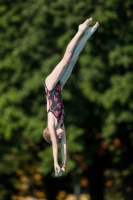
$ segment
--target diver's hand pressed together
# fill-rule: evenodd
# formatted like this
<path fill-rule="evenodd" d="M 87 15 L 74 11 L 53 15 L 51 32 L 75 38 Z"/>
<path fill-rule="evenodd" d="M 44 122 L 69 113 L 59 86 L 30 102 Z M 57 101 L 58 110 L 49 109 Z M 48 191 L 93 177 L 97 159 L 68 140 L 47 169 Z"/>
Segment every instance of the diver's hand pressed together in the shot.
<path fill-rule="evenodd" d="M 63 172 L 65 172 L 66 169 L 64 163 L 60 169 L 60 166 L 59 165 L 55 165 L 54 167 L 55 173 L 55 177 L 61 177 Z"/>

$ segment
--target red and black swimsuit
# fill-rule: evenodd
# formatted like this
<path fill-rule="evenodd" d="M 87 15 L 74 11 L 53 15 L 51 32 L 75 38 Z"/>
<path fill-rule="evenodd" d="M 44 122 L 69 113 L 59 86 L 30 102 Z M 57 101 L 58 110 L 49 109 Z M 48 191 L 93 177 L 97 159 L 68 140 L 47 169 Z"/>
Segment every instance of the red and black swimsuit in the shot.
<path fill-rule="evenodd" d="M 45 83 L 45 89 L 46 95 L 48 99 L 49 103 L 49 108 L 48 112 L 52 112 L 56 118 L 58 122 L 61 120 L 63 120 L 64 122 L 65 116 L 64 107 L 61 95 L 61 89 L 60 82 L 59 80 L 54 89 L 50 90 L 49 91 L 47 87 Z"/>

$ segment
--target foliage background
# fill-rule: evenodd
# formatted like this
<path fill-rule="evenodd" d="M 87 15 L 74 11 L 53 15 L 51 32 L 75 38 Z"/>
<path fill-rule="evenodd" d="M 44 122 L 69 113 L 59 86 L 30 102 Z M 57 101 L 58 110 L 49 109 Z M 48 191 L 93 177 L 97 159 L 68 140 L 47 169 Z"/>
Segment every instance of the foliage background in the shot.
<path fill-rule="evenodd" d="M 92 200 L 133 200 L 133 83 L 133 39 L 132 35 L 133 29 L 133 2 L 130 0 L 125 1 L 115 0 L 98 0 L 94 1 L 90 0 L 58 0 L 54 1 L 48 0 L 0 0 L 0 73 L 1 77 L 0 82 L 0 192 L 0 200 L 9 200 L 16 196 L 33 196 L 39 198 L 45 197 L 50 200 L 57 199 L 64 199 L 68 193 L 73 193 L 73 186 L 80 185 L 81 189 L 81 193 L 89 193 Z M 43 86 L 45 78 L 62 57 L 67 45 L 76 32 L 79 24 L 91 16 L 93 17 L 93 22 L 99 21 L 100 26 L 97 31 L 87 43 L 81 54 L 72 74 L 63 91 L 63 96 L 67 117 L 65 122 L 67 135 L 68 154 L 67 161 L 66 172 L 61 179 L 55 179 L 53 171 L 53 161 L 51 147 L 42 139 L 42 131 L 46 125 L 46 120 L 45 95 Z"/>

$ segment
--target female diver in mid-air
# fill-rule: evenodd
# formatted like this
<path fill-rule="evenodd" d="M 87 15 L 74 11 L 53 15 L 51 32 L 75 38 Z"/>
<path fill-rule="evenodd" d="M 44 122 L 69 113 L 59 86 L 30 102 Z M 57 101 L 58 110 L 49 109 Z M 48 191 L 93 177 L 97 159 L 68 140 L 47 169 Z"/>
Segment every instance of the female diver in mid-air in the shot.
<path fill-rule="evenodd" d="M 66 136 L 65 132 L 64 121 L 65 115 L 64 108 L 61 96 L 61 92 L 66 82 L 69 77 L 76 62 L 78 58 L 78 57 L 90 36 L 95 32 L 99 25 L 98 21 L 94 26 L 90 27 L 89 26 L 92 21 L 92 18 L 86 20 L 83 24 L 79 25 L 77 33 L 75 35 L 68 45 L 66 49 L 65 53 L 62 59 L 59 63 L 53 70 L 51 74 L 46 77 L 45 82 L 45 86 L 47 105 L 47 126 L 43 132 L 43 136 L 44 138 L 47 142 L 52 144 L 53 155 L 54 163 L 55 176 L 57 177 L 61 176 L 63 171 L 65 171 L 66 157 Z M 58 141 L 61 140 L 61 150 L 62 162 L 62 166 L 61 169 L 58 163 Z"/>

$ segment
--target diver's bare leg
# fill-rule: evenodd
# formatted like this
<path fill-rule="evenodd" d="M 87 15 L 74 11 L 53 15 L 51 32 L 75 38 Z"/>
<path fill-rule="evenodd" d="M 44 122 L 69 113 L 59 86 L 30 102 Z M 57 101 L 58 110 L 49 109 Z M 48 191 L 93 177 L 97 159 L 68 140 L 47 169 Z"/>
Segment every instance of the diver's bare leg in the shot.
<path fill-rule="evenodd" d="M 56 84 L 60 79 L 62 75 L 66 69 L 70 61 L 73 54 L 73 52 L 80 38 L 85 32 L 85 31 L 91 22 L 92 20 L 92 18 L 91 18 L 87 20 L 83 23 L 84 24 L 79 25 L 78 31 L 71 41 L 68 45 L 66 49 L 65 53 L 62 60 L 60 62 L 54 69 L 50 75 L 46 78 L 46 81 L 45 81 L 48 88 L 50 90 L 54 88 Z"/>
<path fill-rule="evenodd" d="M 66 69 L 60 79 L 61 83 L 62 88 L 66 82 L 71 74 L 71 73 L 76 62 L 79 56 L 79 55 L 84 47 L 87 41 L 94 32 L 95 32 L 99 25 L 98 21 L 93 27 L 90 27 L 85 30 L 85 34 L 84 35 L 78 43 L 76 47 L 73 52 L 73 54 L 69 63 Z"/>

